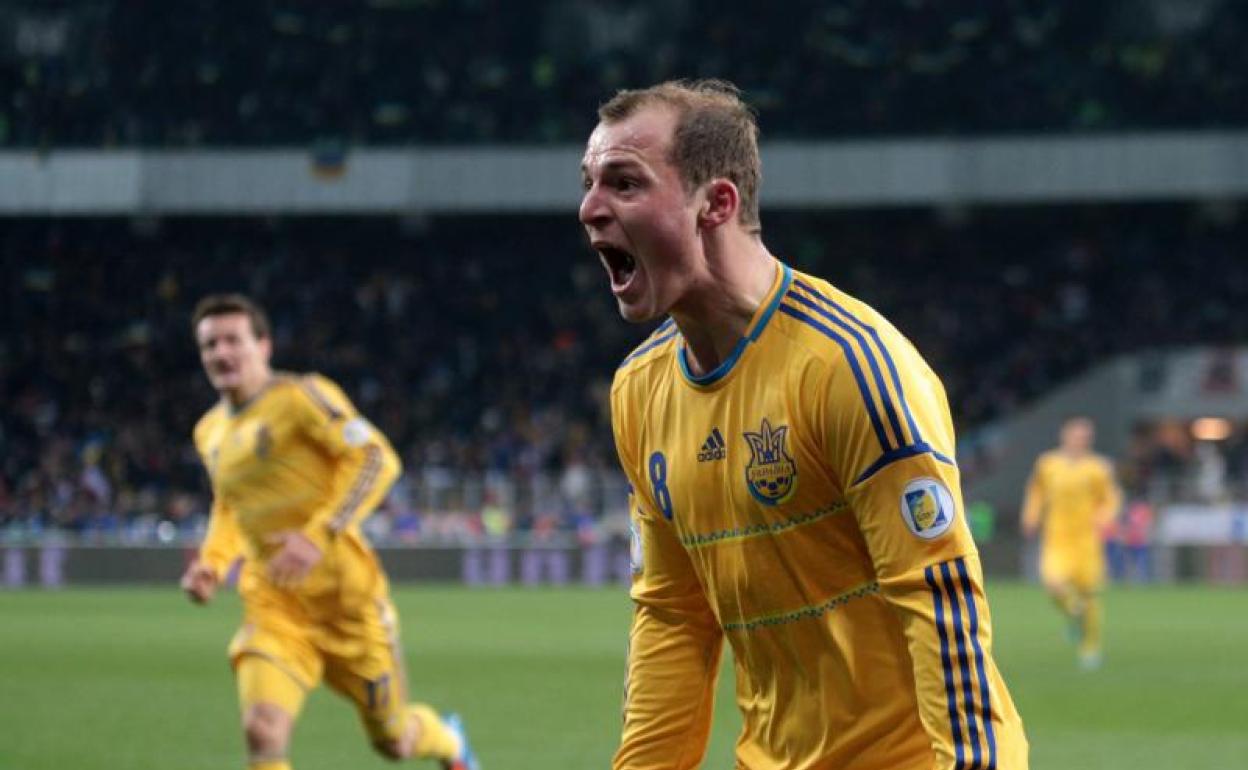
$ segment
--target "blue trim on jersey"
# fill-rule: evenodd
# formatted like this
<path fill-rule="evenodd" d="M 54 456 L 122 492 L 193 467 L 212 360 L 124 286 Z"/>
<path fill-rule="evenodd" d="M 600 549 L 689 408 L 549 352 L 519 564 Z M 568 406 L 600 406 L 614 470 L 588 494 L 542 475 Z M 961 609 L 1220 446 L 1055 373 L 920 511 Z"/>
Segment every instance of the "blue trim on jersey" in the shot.
<path fill-rule="evenodd" d="M 681 372 L 690 382 L 702 386 L 710 385 L 722 378 L 730 371 L 744 351 L 749 341 L 747 337 L 742 337 L 737 342 L 728 357 L 713 370 L 701 376 L 694 375 L 689 368 L 687 360 L 687 347 L 680 347 L 677 356 Z"/>
<path fill-rule="evenodd" d="M 729 373 L 749 344 L 757 340 L 766 327 L 781 301 L 788 292 L 792 279 L 791 269 L 786 264 L 780 263 L 782 274 L 781 282 L 774 295 L 747 335 L 739 339 L 728 357 L 713 370 L 701 376 L 694 376 L 689 368 L 687 360 L 687 348 L 683 347 L 678 351 L 678 359 L 682 374 L 691 382 L 700 386 L 707 386 L 721 379 Z"/>
<path fill-rule="evenodd" d="M 996 745 L 992 719 L 992 711 L 988 681 L 985 671 L 984 656 L 978 637 L 978 615 L 964 559 L 960 557 L 954 561 L 960 580 L 963 596 L 968 608 L 969 624 L 969 633 L 974 654 L 976 669 L 979 681 L 980 698 L 982 705 L 982 715 L 988 747 L 988 759 L 984 770 L 996 770 Z"/>
<path fill-rule="evenodd" d="M 930 454 L 940 462 L 956 467 L 956 462 L 924 442 L 890 451 L 881 456 L 873 463 L 853 482 L 855 485 L 868 479 L 890 464 L 911 457 L 926 454 Z"/>
<path fill-rule="evenodd" d="M 945 628 L 943 599 L 941 590 L 936 583 L 933 567 L 928 565 L 924 572 L 926 581 L 932 593 L 936 626 L 940 645 L 940 651 L 948 709 L 955 752 L 955 770 L 965 770 L 965 760 L 960 721 L 958 715 L 956 689 L 953 680 L 953 667 L 949 652 L 948 636 Z"/>
<path fill-rule="evenodd" d="M 888 454 L 893 451 L 877 411 L 866 380 L 854 355 L 849 341 L 830 328 L 798 309 L 784 303 L 778 308 L 781 312 L 809 325 L 838 343 L 844 352 L 865 404 L 870 419 L 882 449 Z"/>
<path fill-rule="evenodd" d="M 791 270 L 787 265 L 780 263 L 782 274 L 781 282 L 779 287 L 753 329 L 748 336 L 751 342 L 757 340 L 787 293 L 793 280 Z"/>
<path fill-rule="evenodd" d="M 875 328 L 867 325 L 833 300 L 824 296 L 812 286 L 798 279 L 797 286 L 830 305 L 859 326 L 868 332 L 875 341 L 885 360 L 886 365 L 889 371 L 909 427 L 911 431 L 911 437 L 914 443 L 920 443 L 922 439 L 912 413 L 906 401 L 896 366 L 887 348 L 883 343 Z"/>
<path fill-rule="evenodd" d="M 676 336 L 679 330 L 674 330 L 655 339 L 653 334 L 650 342 L 644 344 L 623 360 L 618 368 L 622 368 L 633 360 L 660 345 Z M 656 334 L 661 330 L 669 323 L 674 323 L 669 320 L 654 333 Z"/>
<path fill-rule="evenodd" d="M 963 700 L 965 706 L 969 737 L 972 748 L 972 768 L 980 768 L 982 758 L 970 667 L 960 605 L 947 561 L 940 565 L 944 586 L 948 593 L 959 667 L 962 679 Z"/>
<path fill-rule="evenodd" d="M 805 305 L 853 336 L 857 341 L 870 368 L 885 411 L 888 417 L 899 447 L 909 443 L 903 433 L 899 419 L 875 356 L 870 345 L 862 334 L 812 300 L 795 292 L 791 297 Z M 798 286 L 815 293 L 799 282 Z M 917 439 L 917 433 L 912 433 Z"/>

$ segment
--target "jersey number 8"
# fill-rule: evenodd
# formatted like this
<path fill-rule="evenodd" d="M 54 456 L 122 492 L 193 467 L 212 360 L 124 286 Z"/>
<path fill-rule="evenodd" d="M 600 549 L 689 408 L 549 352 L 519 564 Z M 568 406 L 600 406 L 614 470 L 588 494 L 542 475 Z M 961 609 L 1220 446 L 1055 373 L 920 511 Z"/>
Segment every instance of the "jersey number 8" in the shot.
<path fill-rule="evenodd" d="M 667 486 L 667 463 L 664 454 L 656 451 L 649 457 L 649 474 L 655 500 L 666 519 L 672 520 L 673 516 L 672 503 L 670 492 Z"/>

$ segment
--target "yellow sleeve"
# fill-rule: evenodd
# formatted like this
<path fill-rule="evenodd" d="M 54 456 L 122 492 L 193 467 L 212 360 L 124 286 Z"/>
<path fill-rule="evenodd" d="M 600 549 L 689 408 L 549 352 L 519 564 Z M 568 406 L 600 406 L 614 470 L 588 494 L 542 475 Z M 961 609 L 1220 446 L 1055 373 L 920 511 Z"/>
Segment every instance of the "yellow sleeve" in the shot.
<path fill-rule="evenodd" d="M 613 392 L 612 408 L 617 450 L 630 486 L 629 500 L 634 552 L 632 595 L 635 607 L 629 642 L 621 744 L 613 760 L 613 770 L 688 770 L 700 766 L 709 736 L 722 644 L 722 633 L 687 554 L 640 480 L 645 477 L 631 451 L 624 424 L 629 417 Z"/>
<path fill-rule="evenodd" d="M 215 484 L 212 490 L 213 496 L 206 533 L 198 552 L 198 558 L 213 569 L 219 579 L 223 579 L 230 566 L 244 554 L 244 540 L 233 510 L 216 494 Z M 205 469 L 209 471 L 209 462 L 202 444 L 200 431 L 207 421 L 201 421 L 194 434 L 194 443 Z"/>
<path fill-rule="evenodd" d="M 1037 460 L 1029 479 L 1026 488 L 1021 517 L 1022 524 L 1025 530 L 1038 526 L 1040 522 L 1044 512 L 1046 498 L 1042 470 L 1042 458 Z"/>
<path fill-rule="evenodd" d="M 400 460 L 386 437 L 357 412 L 348 398 L 337 386 L 324 377 L 309 375 L 300 379 L 296 399 L 300 413 L 300 422 L 304 436 L 334 461 L 334 477 L 330 492 L 319 506 L 312 512 L 302 531 L 324 551 L 335 535 L 367 517 L 382 500 L 401 471 Z"/>
<path fill-rule="evenodd" d="M 1020 722 L 992 658 L 991 626 L 978 557 L 964 514 L 952 425 L 943 387 L 907 342 L 887 349 L 881 344 L 849 352 L 857 357 L 833 371 L 824 434 L 834 473 L 840 478 L 869 551 L 883 598 L 896 610 L 905 636 L 913 670 L 920 718 L 937 759 L 937 770 L 969 767 L 1025 768 L 1028 760 Z"/>
<path fill-rule="evenodd" d="M 1123 501 L 1121 489 L 1116 479 L 1112 463 L 1106 458 L 1103 463 L 1101 502 L 1098 512 L 1097 522 L 1098 528 L 1103 529 L 1111 524 L 1116 518 L 1122 506 Z"/>
<path fill-rule="evenodd" d="M 220 498 L 216 498 L 213 502 L 204 539 L 199 548 L 199 560 L 214 570 L 219 580 L 224 578 L 230 567 L 235 561 L 243 556 L 244 550 L 243 539 L 233 512 Z"/>

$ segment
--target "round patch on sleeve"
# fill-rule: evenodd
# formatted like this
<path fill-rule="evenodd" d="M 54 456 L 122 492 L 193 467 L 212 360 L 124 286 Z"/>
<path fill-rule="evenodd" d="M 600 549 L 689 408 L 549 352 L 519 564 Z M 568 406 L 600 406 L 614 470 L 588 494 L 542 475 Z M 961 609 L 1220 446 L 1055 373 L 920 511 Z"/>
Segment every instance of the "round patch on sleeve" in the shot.
<path fill-rule="evenodd" d="M 910 531 L 918 537 L 929 540 L 940 536 L 950 528 L 956 515 L 956 510 L 952 495 L 943 483 L 936 479 L 928 477 L 912 479 L 905 487 L 901 497 L 901 515 Z"/>
<path fill-rule="evenodd" d="M 368 443 L 371 438 L 371 427 L 367 420 L 362 417 L 356 417 L 345 423 L 342 430 L 343 440 L 346 445 L 352 447 L 359 447 Z"/>
<path fill-rule="evenodd" d="M 637 575 L 642 573 L 643 569 L 643 553 L 642 532 L 637 522 L 630 519 L 629 525 L 630 535 L 630 566 L 632 574 Z"/>

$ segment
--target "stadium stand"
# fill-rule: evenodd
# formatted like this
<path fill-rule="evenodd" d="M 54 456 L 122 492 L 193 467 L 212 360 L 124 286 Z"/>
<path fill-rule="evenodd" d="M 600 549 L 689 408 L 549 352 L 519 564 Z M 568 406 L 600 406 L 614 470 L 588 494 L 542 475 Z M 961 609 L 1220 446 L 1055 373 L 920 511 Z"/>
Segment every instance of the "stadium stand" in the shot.
<path fill-rule="evenodd" d="M 0 321 L 10 330 L 0 354 L 0 523 L 12 530 L 57 527 L 83 533 L 151 532 L 162 517 L 193 529 L 203 516 L 207 491 L 187 437 L 197 415 L 212 402 L 189 334 L 188 311 L 200 294 L 223 290 L 247 290 L 270 307 L 279 368 L 322 371 L 339 380 L 400 449 L 409 471 L 378 526 L 397 533 L 482 531 L 481 512 L 505 495 L 517 529 L 573 529 L 601 513 L 617 479 L 604 402 L 612 371 L 644 331 L 620 322 L 593 256 L 571 218 L 498 216 L 462 218 L 15 220 L 0 235 Z M 945 380 L 964 435 L 1113 354 L 1194 343 L 1228 343 L 1247 337 L 1248 265 L 1240 256 L 1246 225 L 1195 205 L 970 210 L 958 216 L 920 211 L 764 215 L 765 237 L 795 267 L 825 275 L 877 306 L 914 340 Z M 1168 452 L 1144 431 L 1133 450 L 1142 477 L 1188 478 L 1198 458 L 1189 443 Z M 1247 426 L 1235 426 L 1226 483 L 1248 482 L 1243 449 Z M 468 512 L 436 523 L 429 514 Z"/>

